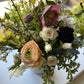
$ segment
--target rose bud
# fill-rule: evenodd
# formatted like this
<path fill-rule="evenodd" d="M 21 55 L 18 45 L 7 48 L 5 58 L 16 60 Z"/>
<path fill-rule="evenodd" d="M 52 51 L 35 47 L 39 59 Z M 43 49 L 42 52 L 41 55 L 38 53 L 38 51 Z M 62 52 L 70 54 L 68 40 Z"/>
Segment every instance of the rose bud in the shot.
<path fill-rule="evenodd" d="M 46 26 L 49 27 L 50 26 L 54 26 L 58 21 L 58 11 L 61 7 L 61 5 L 55 5 L 51 6 L 47 6 L 42 15 L 40 19 L 40 27 L 42 28 Z"/>
<path fill-rule="evenodd" d="M 33 20 L 34 16 L 33 14 L 27 14 L 29 15 L 25 16 L 24 21 L 25 23 L 29 23 Z"/>
<path fill-rule="evenodd" d="M 29 41 L 31 42 L 27 42 L 23 47 L 21 50 L 21 57 L 24 64 L 30 68 L 36 68 L 40 67 L 43 63 L 44 62 L 44 58 L 42 57 L 42 53 L 40 49 L 36 43 L 34 42 L 36 41 Z"/>
<path fill-rule="evenodd" d="M 47 53 L 52 50 L 52 46 L 49 44 L 48 43 L 45 47 L 45 49 L 46 53 Z"/>

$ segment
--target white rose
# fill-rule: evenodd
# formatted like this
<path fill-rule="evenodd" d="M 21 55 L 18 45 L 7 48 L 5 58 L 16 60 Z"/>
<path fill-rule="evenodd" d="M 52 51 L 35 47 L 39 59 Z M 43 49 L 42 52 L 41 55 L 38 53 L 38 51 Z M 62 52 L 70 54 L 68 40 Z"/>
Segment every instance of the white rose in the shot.
<path fill-rule="evenodd" d="M 65 49 L 72 49 L 72 43 L 64 43 L 62 47 Z"/>
<path fill-rule="evenodd" d="M 42 37 L 44 41 L 48 41 L 50 38 L 50 40 L 54 40 L 58 35 L 57 31 L 56 30 L 56 29 L 44 27 L 42 31 L 40 33 L 40 37 Z"/>
<path fill-rule="evenodd" d="M 55 66 L 57 63 L 57 58 L 54 56 L 49 56 L 47 60 L 48 67 L 49 66 Z"/>
<path fill-rule="evenodd" d="M 45 49 L 46 53 L 47 53 L 52 50 L 52 46 L 49 44 L 48 43 L 45 47 Z"/>

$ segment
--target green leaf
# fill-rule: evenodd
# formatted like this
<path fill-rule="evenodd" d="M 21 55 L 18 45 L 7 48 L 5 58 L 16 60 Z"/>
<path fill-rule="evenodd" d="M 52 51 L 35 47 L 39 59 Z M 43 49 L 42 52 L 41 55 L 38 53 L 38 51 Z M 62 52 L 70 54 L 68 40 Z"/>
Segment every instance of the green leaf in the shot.
<path fill-rule="evenodd" d="M 21 59 L 19 54 L 15 54 L 14 56 L 13 54 L 14 60 L 14 65 L 13 65 L 8 69 L 11 70 L 12 70 L 18 67 L 21 63 Z"/>
<path fill-rule="evenodd" d="M 53 81 L 50 82 L 53 84 L 55 84 L 55 82 Z"/>
<path fill-rule="evenodd" d="M 10 17 L 8 13 L 6 11 L 5 13 L 5 17 L 8 19 L 10 19 Z"/>
<path fill-rule="evenodd" d="M 10 10 L 9 8 L 5 7 L 5 9 Z"/>
<path fill-rule="evenodd" d="M 43 84 L 47 84 L 47 79 L 44 83 L 43 81 Z"/>
<path fill-rule="evenodd" d="M 9 67 L 9 71 L 14 69 L 18 66 L 16 65 L 11 65 L 13 66 Z"/>
<path fill-rule="evenodd" d="M 74 14 L 70 11 L 72 10 L 66 9 L 63 10 L 69 15 L 73 15 Z"/>
<path fill-rule="evenodd" d="M 55 5 L 57 4 L 53 1 L 50 1 L 46 0 L 47 5 Z"/>
<path fill-rule="evenodd" d="M 3 62 L 7 62 L 7 59 L 6 59 L 8 55 L 9 54 L 3 51 L 4 52 L 0 54 L 4 54 L 1 58 L 0 56 L 0 60 L 5 61 Z M 0 48 L 0 50 L 1 50 L 1 49 Z"/>
<path fill-rule="evenodd" d="M 84 13 L 84 10 L 83 9 L 79 11 L 80 12 L 75 13 L 75 16 L 79 17 L 83 14 L 81 13 Z"/>

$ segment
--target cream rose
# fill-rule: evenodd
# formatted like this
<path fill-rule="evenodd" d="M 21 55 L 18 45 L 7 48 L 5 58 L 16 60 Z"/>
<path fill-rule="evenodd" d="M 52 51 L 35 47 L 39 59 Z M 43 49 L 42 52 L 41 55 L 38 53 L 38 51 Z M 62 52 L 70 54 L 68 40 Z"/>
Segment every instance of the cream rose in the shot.
<path fill-rule="evenodd" d="M 54 56 L 49 56 L 47 60 L 48 67 L 49 66 L 55 66 L 57 63 L 57 58 Z"/>
<path fill-rule="evenodd" d="M 40 37 L 42 37 L 44 41 L 48 41 L 50 38 L 50 40 L 54 40 L 58 35 L 57 31 L 56 30 L 56 29 L 44 27 L 42 31 L 40 33 Z"/>
<path fill-rule="evenodd" d="M 36 43 L 34 42 L 36 41 L 31 41 L 27 43 L 26 43 L 21 50 L 21 57 L 24 64 L 31 68 L 36 68 L 40 67 L 43 63 L 44 62 L 44 58 L 42 57 L 42 53 L 40 49 Z"/>

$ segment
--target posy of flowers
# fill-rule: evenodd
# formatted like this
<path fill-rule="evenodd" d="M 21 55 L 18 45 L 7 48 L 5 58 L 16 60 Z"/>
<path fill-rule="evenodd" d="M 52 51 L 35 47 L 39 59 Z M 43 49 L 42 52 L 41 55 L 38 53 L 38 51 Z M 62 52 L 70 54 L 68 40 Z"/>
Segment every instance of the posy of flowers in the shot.
<path fill-rule="evenodd" d="M 0 25 L 4 28 L 0 29 L 0 36 L 1 34 L 0 41 L 0 53 L 1 55 L 0 60 L 6 61 L 7 62 L 6 58 L 11 50 L 13 50 L 17 49 L 19 51 L 13 56 L 14 58 L 14 65 L 9 68 L 10 71 L 11 69 L 10 78 L 13 76 L 17 76 L 22 75 L 25 70 L 29 68 L 33 69 L 38 68 L 38 70 L 39 70 L 43 69 L 44 73 L 42 77 L 44 81 L 43 84 L 55 84 L 53 79 L 52 81 L 51 77 L 53 76 L 55 67 L 55 65 L 58 70 L 63 69 L 65 69 L 68 74 L 67 77 L 70 81 L 73 79 L 73 76 L 79 67 L 80 64 L 76 62 L 76 60 L 78 57 L 79 52 L 77 48 L 82 47 L 83 43 L 83 41 L 82 34 L 77 32 L 76 30 L 77 30 L 73 22 L 73 21 L 72 17 L 75 16 L 71 11 L 72 10 L 66 9 L 64 10 L 63 2 L 59 0 L 58 2 L 50 1 L 46 0 L 45 4 L 42 0 L 40 1 L 39 1 L 37 6 L 35 6 L 36 1 L 30 1 L 29 3 L 26 1 L 20 0 L 22 1 L 17 2 L 17 3 L 12 0 L 10 0 L 10 10 L 9 8 L 5 8 L 9 10 L 8 14 L 6 11 L 5 16 L 5 17 L 0 19 Z M 12 2 L 12 6 L 11 4 Z"/>

